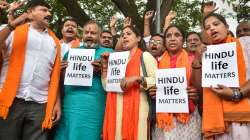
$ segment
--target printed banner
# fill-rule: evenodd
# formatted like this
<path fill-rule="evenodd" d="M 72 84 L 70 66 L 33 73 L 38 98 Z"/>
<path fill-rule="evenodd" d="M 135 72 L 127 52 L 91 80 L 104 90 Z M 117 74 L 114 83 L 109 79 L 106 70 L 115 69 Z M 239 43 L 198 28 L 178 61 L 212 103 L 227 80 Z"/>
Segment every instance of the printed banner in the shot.
<path fill-rule="evenodd" d="M 118 92 L 122 92 L 122 90 L 120 86 L 121 80 L 125 77 L 126 67 L 128 62 L 129 52 L 130 51 L 126 51 L 124 52 L 118 52 L 110 53 L 108 65 L 107 77 L 106 90 L 107 91 Z"/>
<path fill-rule="evenodd" d="M 217 45 L 211 45 L 207 46 L 207 51 L 203 53 L 202 62 L 202 87 L 211 87 L 209 86 L 217 87 L 218 83 L 224 85 L 228 87 L 239 87 L 238 71 L 237 62 L 237 58 L 236 43 L 234 42 L 232 43 L 228 43 Z"/>
<path fill-rule="evenodd" d="M 170 69 L 158 69 L 156 72 L 156 84 L 157 88 L 156 97 L 156 112 L 167 113 L 187 113 L 189 112 L 188 103 L 187 86 L 186 73 L 186 69 L 184 68 L 172 68 Z"/>
<path fill-rule="evenodd" d="M 92 86 L 93 72 L 93 67 L 91 63 L 94 61 L 95 53 L 95 49 L 85 49 L 73 48 L 75 49 L 70 49 L 68 57 L 68 66 L 66 70 L 65 76 L 64 85 L 86 86 Z"/>

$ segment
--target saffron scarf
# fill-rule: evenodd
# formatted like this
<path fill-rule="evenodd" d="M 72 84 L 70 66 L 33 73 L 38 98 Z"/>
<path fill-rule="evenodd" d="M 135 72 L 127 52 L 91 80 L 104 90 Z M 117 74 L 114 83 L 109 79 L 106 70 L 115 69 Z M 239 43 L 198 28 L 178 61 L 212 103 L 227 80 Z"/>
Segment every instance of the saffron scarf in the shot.
<path fill-rule="evenodd" d="M 182 49 L 177 55 L 177 59 L 175 63 L 171 62 L 171 58 L 168 52 L 166 50 L 165 53 L 163 55 L 161 60 L 160 60 L 158 68 L 160 69 L 169 68 L 173 68 L 175 64 L 176 69 L 177 68 L 181 68 L 182 67 L 186 68 L 186 74 L 188 85 L 190 84 L 191 70 L 191 62 L 189 62 L 189 57 L 187 52 L 186 52 Z M 186 123 L 190 120 L 190 115 L 187 113 L 157 113 L 156 116 L 156 121 L 157 127 L 162 129 L 166 131 L 170 131 L 173 127 L 174 129 L 173 120 L 174 115 L 178 121 L 185 124 Z M 192 102 L 190 99 L 189 102 Z"/>
<path fill-rule="evenodd" d="M 72 43 L 71 48 L 76 48 L 80 46 L 80 41 L 77 37 L 74 41 L 73 39 L 72 41 L 71 45 Z M 63 43 L 65 41 L 61 40 L 60 43 Z"/>
<path fill-rule="evenodd" d="M 73 42 L 71 48 L 76 48 L 80 46 L 80 41 L 77 37 Z"/>
<path fill-rule="evenodd" d="M 139 109 L 140 97 L 140 87 L 137 83 L 129 89 L 123 93 L 123 102 L 122 123 L 122 132 L 121 130 L 123 140 L 137 140 L 138 134 Z M 103 133 L 103 140 L 115 140 L 116 131 L 120 131 L 116 129 L 116 119 L 117 93 L 112 92 L 108 92 L 107 95 L 106 108 L 104 120 Z M 135 53 L 130 60 L 127 65 L 125 77 L 140 76 L 140 58 L 142 54 L 142 53 L 141 49 L 137 48 L 136 53 Z"/>
<path fill-rule="evenodd" d="M 228 122 L 250 122 L 250 108 L 249 99 L 247 98 L 242 99 L 240 102 L 236 103 L 237 102 L 227 101 L 220 98 L 211 91 L 210 88 L 203 88 L 203 108 L 202 133 L 203 131 L 205 137 L 208 137 L 216 135 L 225 133 Z M 237 52 L 238 73 L 239 77 L 239 83 L 241 87 L 246 81 L 246 68 L 243 55 L 242 49 L 240 44 L 238 40 L 229 36 L 224 42 L 228 43 L 231 42 L 236 42 Z"/>
<path fill-rule="evenodd" d="M 22 74 L 24 62 L 25 62 L 25 54 L 28 36 L 29 25 L 28 24 L 24 24 L 20 26 L 19 26 L 15 29 L 14 34 L 12 49 L 12 53 L 11 53 L 9 61 L 9 65 L 5 81 L 3 85 L 2 89 L 0 93 L 0 115 L 3 119 L 7 119 L 8 113 L 11 106 L 16 96 L 16 92 L 17 92 Z M 55 63 L 52 71 L 51 76 L 50 82 L 48 90 L 48 99 L 46 109 L 45 117 L 41 127 L 44 129 L 48 129 L 52 127 L 52 116 L 53 108 L 55 104 L 57 97 L 57 92 L 59 80 L 60 70 L 60 46 L 59 41 L 52 31 L 50 30 L 48 31 L 49 35 L 53 38 L 55 42 L 57 47 L 57 51 Z"/>

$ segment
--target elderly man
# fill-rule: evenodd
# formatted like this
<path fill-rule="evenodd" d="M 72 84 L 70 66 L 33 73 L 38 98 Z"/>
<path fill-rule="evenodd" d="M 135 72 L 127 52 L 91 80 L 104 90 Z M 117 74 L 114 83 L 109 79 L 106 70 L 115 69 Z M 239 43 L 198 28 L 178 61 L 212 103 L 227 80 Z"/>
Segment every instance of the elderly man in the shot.
<path fill-rule="evenodd" d="M 250 36 L 250 23 L 248 22 L 242 22 L 237 26 L 236 33 L 237 37 Z"/>
<path fill-rule="evenodd" d="M 202 45 L 201 37 L 199 33 L 195 32 L 189 32 L 187 35 L 186 41 L 187 43 L 187 49 L 190 59 L 193 60 L 194 58 L 195 51 L 198 50 L 196 49 Z"/>
<path fill-rule="evenodd" d="M 91 87 L 79 86 L 72 86 L 64 85 L 64 99 L 62 107 L 62 119 L 60 122 L 58 130 L 56 133 L 55 140 L 81 140 L 79 139 L 88 140 L 101 140 L 101 135 L 105 106 L 106 98 L 106 94 L 102 86 L 102 83 L 100 67 L 101 65 L 100 60 L 101 56 L 104 52 L 108 52 L 112 51 L 111 49 L 102 47 L 99 43 L 99 39 L 101 31 L 100 27 L 98 25 L 95 21 L 88 21 L 83 27 L 83 41 L 79 48 L 86 49 L 95 49 L 95 60 L 93 64 L 94 68 L 94 72 L 93 79 Z"/>

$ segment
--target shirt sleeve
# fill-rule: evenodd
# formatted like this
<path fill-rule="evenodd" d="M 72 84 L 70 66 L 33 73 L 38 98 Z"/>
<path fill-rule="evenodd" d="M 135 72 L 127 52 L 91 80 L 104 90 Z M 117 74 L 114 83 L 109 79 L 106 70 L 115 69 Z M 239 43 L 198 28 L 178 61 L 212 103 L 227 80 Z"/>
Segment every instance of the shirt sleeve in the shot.
<path fill-rule="evenodd" d="M 155 73 L 157 69 L 157 62 L 155 58 L 148 52 L 144 52 L 143 55 L 143 60 L 145 65 L 146 73 L 147 71 L 147 75 L 148 76 L 144 77 L 146 82 L 146 86 L 144 87 L 146 90 L 150 88 L 155 85 Z"/>

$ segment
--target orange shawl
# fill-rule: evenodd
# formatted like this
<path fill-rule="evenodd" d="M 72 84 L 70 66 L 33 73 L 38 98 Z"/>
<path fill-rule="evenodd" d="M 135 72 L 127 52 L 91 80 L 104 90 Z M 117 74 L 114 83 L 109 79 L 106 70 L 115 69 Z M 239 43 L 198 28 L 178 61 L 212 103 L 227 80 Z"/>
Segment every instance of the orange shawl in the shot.
<path fill-rule="evenodd" d="M 220 134 L 224 133 L 226 131 L 225 122 L 249 122 L 250 120 L 250 108 L 249 99 L 247 98 L 243 99 L 239 102 L 237 103 L 230 101 L 228 101 L 221 99 L 210 90 L 210 88 L 203 88 L 203 108 L 202 133 L 203 131 L 205 137 L 214 136 L 212 135 Z M 238 67 L 239 81 L 241 87 L 246 81 L 246 68 L 243 55 L 242 49 L 240 44 L 238 40 L 234 38 L 230 37 L 227 37 L 226 41 L 227 43 L 232 42 L 236 42 L 237 46 L 237 59 Z"/>
<path fill-rule="evenodd" d="M 77 37 L 74 41 L 73 39 L 72 42 L 71 48 L 76 48 L 80 46 L 80 41 Z M 62 43 L 65 41 L 61 40 L 61 44 Z"/>
<path fill-rule="evenodd" d="M 132 88 L 127 91 L 126 90 L 123 94 L 123 102 L 122 123 L 122 132 L 121 130 L 123 140 L 137 140 L 138 134 L 138 126 L 139 114 L 140 92 L 140 86 L 136 83 Z M 115 139 L 116 131 L 116 115 L 117 93 L 112 92 L 108 92 L 107 96 L 106 107 L 103 130 L 103 140 L 113 140 Z M 140 76 L 140 58 L 142 54 L 142 51 L 138 48 L 136 51 L 135 55 L 131 58 L 127 65 L 125 77 Z"/>
<path fill-rule="evenodd" d="M 71 48 L 75 48 L 80 46 L 80 41 L 77 37 L 73 42 Z"/>
<path fill-rule="evenodd" d="M 175 114 L 176 118 L 176 119 L 182 123 L 186 123 L 189 121 L 190 117 L 191 116 L 187 113 L 174 113 L 176 114 L 170 113 L 157 113 L 156 116 L 156 121 L 157 127 L 162 129 L 166 131 L 169 131 L 174 127 L 173 122 L 173 118 Z M 182 49 L 179 53 L 177 57 L 176 66 L 177 68 L 181 68 L 182 67 L 186 68 L 186 73 L 187 77 L 188 85 L 190 84 L 191 70 L 191 62 L 189 62 L 188 53 L 186 52 Z M 159 64 L 159 69 L 167 68 L 171 68 L 170 63 L 170 57 L 167 51 L 163 54 L 163 55 L 161 60 Z"/>
<path fill-rule="evenodd" d="M 24 25 L 19 26 L 15 29 L 12 48 L 13 46 L 12 52 L 10 56 L 8 71 L 6 77 L 5 82 L 3 85 L 0 95 L 0 116 L 4 119 L 6 119 L 8 115 L 9 109 L 11 106 L 16 96 L 16 93 L 18 89 L 20 80 L 22 75 L 23 67 L 25 60 L 26 42 L 27 44 L 29 26 L 28 24 L 24 24 Z M 57 46 L 57 53 L 54 67 L 52 72 L 51 77 L 50 83 L 48 91 L 48 102 L 47 102 L 45 118 L 43 122 L 42 127 L 44 129 L 51 128 L 52 126 L 52 116 L 53 108 L 57 98 L 57 92 L 59 80 L 60 70 L 60 52 L 60 46 L 59 41 L 51 30 L 49 30 L 49 34 L 54 40 Z"/>

